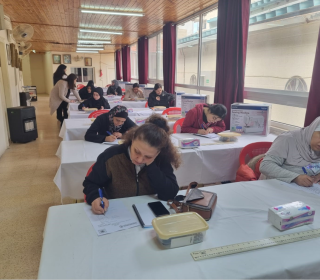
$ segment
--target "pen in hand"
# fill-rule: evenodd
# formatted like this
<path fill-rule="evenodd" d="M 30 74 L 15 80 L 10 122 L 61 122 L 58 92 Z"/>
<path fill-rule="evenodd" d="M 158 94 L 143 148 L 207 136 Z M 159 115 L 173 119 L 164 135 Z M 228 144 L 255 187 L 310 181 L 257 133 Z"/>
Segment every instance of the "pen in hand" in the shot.
<path fill-rule="evenodd" d="M 99 194 L 101 201 L 100 205 L 103 209 L 104 211 L 105 205 L 103 199 L 103 193 L 101 189 L 99 187 Z M 105 215 L 105 211 L 103 214 Z"/>

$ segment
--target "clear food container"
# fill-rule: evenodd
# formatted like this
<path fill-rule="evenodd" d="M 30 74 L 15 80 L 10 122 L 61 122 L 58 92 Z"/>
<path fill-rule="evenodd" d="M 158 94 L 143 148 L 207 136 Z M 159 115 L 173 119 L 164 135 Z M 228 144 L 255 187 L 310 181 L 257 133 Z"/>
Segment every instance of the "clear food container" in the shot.
<path fill-rule="evenodd" d="M 238 137 L 242 135 L 240 133 L 230 132 L 222 132 L 217 134 L 220 136 L 219 141 L 224 142 L 234 142 L 238 141 Z"/>
<path fill-rule="evenodd" d="M 206 233 L 206 231 L 209 227 L 206 221 L 198 214 L 194 212 L 185 212 L 187 213 L 182 213 L 164 216 L 153 219 L 152 223 L 153 227 L 157 234 L 158 239 L 162 246 L 167 249 L 172 248 L 180 247 L 194 244 L 199 243 L 203 241 Z"/>

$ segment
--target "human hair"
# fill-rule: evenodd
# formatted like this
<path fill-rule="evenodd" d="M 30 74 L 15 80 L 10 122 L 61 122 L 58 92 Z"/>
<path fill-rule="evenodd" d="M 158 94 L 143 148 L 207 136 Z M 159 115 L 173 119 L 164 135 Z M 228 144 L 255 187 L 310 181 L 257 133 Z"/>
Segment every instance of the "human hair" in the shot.
<path fill-rule="evenodd" d="M 67 81 L 68 84 L 68 88 L 71 89 L 75 89 L 76 85 L 74 81 L 76 78 L 77 80 L 77 75 L 76 75 L 72 73 L 73 74 L 69 74 L 66 79 L 63 80 Z"/>
<path fill-rule="evenodd" d="M 139 88 L 139 84 L 138 83 L 134 83 L 133 86 L 133 88 Z"/>
<path fill-rule="evenodd" d="M 62 79 L 63 76 L 66 75 L 64 70 L 68 67 L 67 66 L 63 64 L 60 64 L 57 68 L 55 72 L 54 73 L 54 79 L 58 81 L 58 80 Z"/>
<path fill-rule="evenodd" d="M 162 85 L 160 83 L 156 83 L 154 86 L 154 90 L 156 90 L 160 88 L 162 89 Z"/>
<path fill-rule="evenodd" d="M 212 105 L 208 105 L 209 113 L 213 114 L 217 116 L 223 120 L 226 117 L 227 113 L 227 109 L 224 105 L 220 104 L 214 104 Z"/>
<path fill-rule="evenodd" d="M 134 140 L 138 139 L 147 143 L 152 147 L 153 147 L 160 151 L 160 155 L 167 159 L 176 169 L 180 166 L 181 162 L 181 158 L 173 144 L 170 138 L 171 133 L 167 120 L 157 114 L 153 114 L 147 119 L 145 124 L 135 127 L 131 129 L 124 135 L 125 145 L 129 147 Z"/>

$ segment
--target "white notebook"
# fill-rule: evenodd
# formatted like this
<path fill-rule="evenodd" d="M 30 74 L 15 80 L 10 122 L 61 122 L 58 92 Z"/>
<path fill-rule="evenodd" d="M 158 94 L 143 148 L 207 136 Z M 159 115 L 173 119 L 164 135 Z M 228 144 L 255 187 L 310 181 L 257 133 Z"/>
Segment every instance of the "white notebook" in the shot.
<path fill-rule="evenodd" d="M 212 139 L 219 137 L 217 134 L 213 133 L 210 133 L 206 135 L 198 134 L 194 134 L 194 135 L 203 137 L 207 138 Z"/>

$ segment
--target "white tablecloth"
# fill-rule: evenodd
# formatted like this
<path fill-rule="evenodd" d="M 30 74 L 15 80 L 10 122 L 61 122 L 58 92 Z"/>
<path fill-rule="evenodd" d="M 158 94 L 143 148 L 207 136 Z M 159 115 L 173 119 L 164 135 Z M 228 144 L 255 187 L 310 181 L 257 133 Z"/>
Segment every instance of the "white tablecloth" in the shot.
<path fill-rule="evenodd" d="M 153 113 L 157 113 L 162 114 L 163 111 L 153 111 L 152 109 L 146 108 L 131 108 L 133 109 L 129 110 L 129 116 L 149 116 Z M 88 117 L 90 113 L 88 113 L 84 111 L 74 111 L 68 110 L 68 114 L 69 114 L 68 118 L 71 119 L 75 119 L 88 118 Z"/>
<path fill-rule="evenodd" d="M 79 140 L 84 140 L 84 136 L 86 132 L 91 125 L 92 123 L 91 119 L 86 118 L 83 118 L 79 119 L 68 119 L 64 120 L 64 121 L 59 134 L 59 137 L 63 138 L 64 141 Z M 169 124 L 170 128 L 173 129 L 174 121 L 170 121 Z M 136 122 L 136 117 L 132 116 L 128 117 L 134 122 Z"/>
<path fill-rule="evenodd" d="M 242 135 L 237 143 L 229 144 L 203 146 L 195 149 L 179 149 L 182 160 L 182 164 L 179 169 L 174 172 L 176 176 L 179 186 L 186 186 L 193 181 L 204 184 L 208 184 L 216 182 L 235 180 L 237 170 L 239 166 L 239 155 L 243 147 L 253 142 L 272 141 L 275 139 L 276 135 L 270 135 L 267 137 Z M 61 163 L 54 180 L 61 192 L 62 197 L 69 197 L 80 200 L 83 196 L 82 191 L 82 184 L 88 169 L 95 162 L 97 158 L 103 151 L 109 147 L 108 145 L 87 142 L 82 140 L 74 141 L 62 141 L 56 155 L 61 158 Z M 205 138 L 201 138 L 201 143 L 205 142 L 214 141 Z M 177 141 L 174 137 L 172 142 L 176 143 Z M 185 134 L 187 138 L 189 134 Z"/>
<path fill-rule="evenodd" d="M 104 98 L 107 98 L 111 109 L 116 106 L 119 105 L 124 106 L 128 108 L 145 108 L 146 101 L 122 101 L 119 99 L 110 99 L 106 97 L 108 96 L 104 96 Z M 76 102 L 77 103 L 69 103 L 69 110 L 72 111 L 78 111 L 78 107 L 80 103 Z"/>
<path fill-rule="evenodd" d="M 212 219 L 208 221 L 209 227 L 204 242 L 188 246 L 172 249 L 163 249 L 159 243 L 153 229 L 138 227 L 98 237 L 89 220 L 83 208 L 83 204 L 76 204 L 50 207 L 47 216 L 38 277 L 40 279 L 153 279 L 223 279 L 256 278 L 277 279 L 309 278 L 318 279 L 320 274 L 320 242 L 319 238 L 211 259 L 194 262 L 190 254 L 195 251 L 237 243 L 255 240 L 314 229 L 320 227 L 320 215 L 316 214 L 314 223 L 282 232 L 279 231 L 267 222 L 267 211 L 269 207 L 300 200 L 312 206 L 320 213 L 320 198 L 289 187 L 276 180 L 263 181 L 247 182 L 213 186 L 204 189 L 217 192 L 218 200 Z M 150 196 L 141 196 L 121 199 L 129 210 L 133 213 L 132 204 L 139 203 L 147 203 L 155 199 Z"/>

